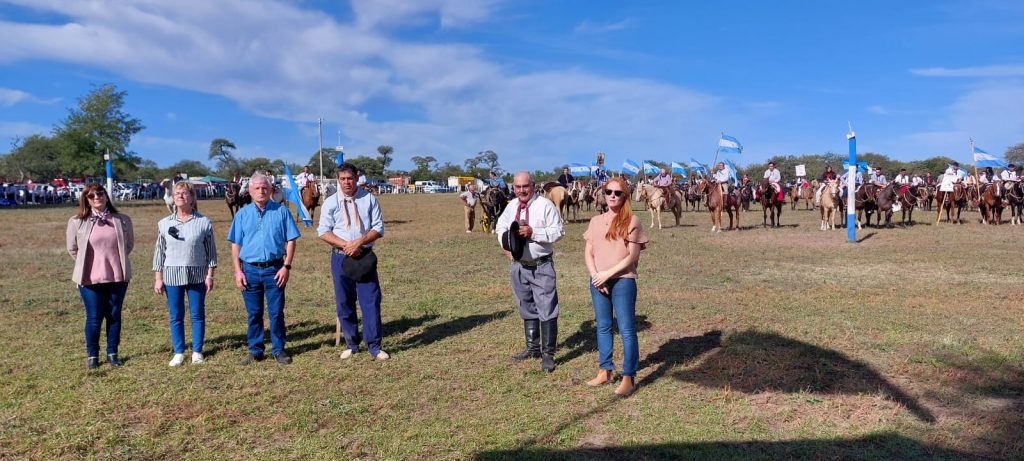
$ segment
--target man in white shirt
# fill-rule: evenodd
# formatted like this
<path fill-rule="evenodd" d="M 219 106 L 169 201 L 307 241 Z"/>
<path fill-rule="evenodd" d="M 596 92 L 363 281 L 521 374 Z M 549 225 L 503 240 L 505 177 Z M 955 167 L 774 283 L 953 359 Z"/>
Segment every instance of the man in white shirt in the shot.
<path fill-rule="evenodd" d="M 774 162 L 768 162 L 768 169 L 764 173 L 763 178 L 768 180 L 778 195 L 778 199 L 780 202 L 784 200 L 780 183 L 781 181 L 781 173 L 777 170 Z"/>
<path fill-rule="evenodd" d="M 357 187 L 362 187 L 367 183 L 367 179 L 365 175 L 365 172 L 361 169 L 359 170 L 358 171 L 358 178 L 356 184 Z"/>
<path fill-rule="evenodd" d="M 555 369 L 554 357 L 557 340 L 557 323 L 559 311 L 555 271 L 552 258 L 553 244 L 561 239 L 564 234 L 562 221 L 557 209 L 550 200 L 536 194 L 536 186 L 529 172 L 521 171 L 514 176 L 513 187 L 515 198 L 505 209 L 496 224 L 496 232 L 500 243 L 506 232 L 515 232 L 526 240 L 520 259 L 516 259 L 507 248 L 505 253 L 511 261 L 510 275 L 512 288 L 518 304 L 518 311 L 524 322 L 526 349 L 514 356 L 513 360 L 520 361 L 531 358 L 541 358 L 543 371 L 551 372 Z"/>
<path fill-rule="evenodd" d="M 894 178 L 893 182 L 900 185 L 900 193 L 905 195 L 909 187 L 911 181 L 909 176 L 907 173 L 905 168 L 901 168 L 899 174 Z"/>
<path fill-rule="evenodd" d="M 729 182 L 731 178 L 731 172 L 725 166 L 724 162 L 719 162 L 713 175 L 713 179 L 717 182 L 723 194 L 723 196 L 728 194 Z"/>
<path fill-rule="evenodd" d="M 308 166 L 304 166 L 302 172 L 297 175 L 295 179 L 297 187 L 299 188 L 300 192 L 311 182 L 315 182 L 315 176 L 310 172 L 310 168 Z"/>
<path fill-rule="evenodd" d="M 472 233 L 475 221 L 475 207 L 479 197 L 479 195 L 476 191 L 476 186 L 472 183 L 468 185 L 468 190 L 460 194 L 459 198 L 464 204 L 464 209 L 466 233 Z"/>

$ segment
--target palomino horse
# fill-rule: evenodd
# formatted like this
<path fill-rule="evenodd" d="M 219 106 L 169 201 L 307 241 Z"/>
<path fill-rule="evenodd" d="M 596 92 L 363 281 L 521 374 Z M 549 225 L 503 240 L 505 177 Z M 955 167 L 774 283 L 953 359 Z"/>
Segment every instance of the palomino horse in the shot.
<path fill-rule="evenodd" d="M 235 213 L 242 207 L 251 202 L 251 198 L 247 193 L 243 193 L 241 186 L 238 183 L 232 182 L 227 184 L 225 194 L 225 201 L 233 218 Z"/>
<path fill-rule="evenodd" d="M 682 209 L 682 199 L 679 193 L 672 188 L 667 189 L 647 184 L 641 184 L 639 187 L 641 200 L 646 202 L 647 207 L 651 214 L 651 228 L 653 228 L 656 220 L 660 230 L 662 228 L 661 211 L 670 211 L 674 214 L 676 226 L 680 225 Z"/>
<path fill-rule="evenodd" d="M 962 221 L 960 217 L 962 209 L 966 206 L 967 200 L 967 194 L 966 189 L 963 184 L 958 182 L 953 185 L 953 191 L 944 191 L 936 190 L 937 215 L 936 224 L 940 223 L 943 209 L 946 209 L 946 222 L 953 222 L 951 214 L 954 207 L 956 208 L 956 223 L 961 225 Z"/>
<path fill-rule="evenodd" d="M 1003 181 L 996 181 L 989 185 L 981 195 L 979 206 L 979 210 L 981 214 L 981 222 L 984 224 L 990 224 L 997 225 L 1001 223 L 1002 213 L 1005 206 L 1002 191 Z"/>
<path fill-rule="evenodd" d="M 759 185 L 757 189 L 758 196 L 763 210 L 763 227 L 768 227 L 769 214 L 770 215 L 772 228 L 781 226 L 781 216 L 784 200 L 780 193 L 776 191 L 769 180 L 765 179 Z"/>
<path fill-rule="evenodd" d="M 840 207 L 841 200 L 839 194 L 838 180 L 826 180 L 826 186 L 821 195 L 820 209 L 821 215 L 821 225 L 820 230 L 824 230 L 835 229 L 835 216 Z"/>
<path fill-rule="evenodd" d="M 1008 181 L 1003 183 L 1005 184 L 1005 196 L 1009 207 L 1011 211 L 1011 225 L 1024 224 L 1022 220 L 1022 211 L 1024 211 L 1024 187 L 1019 181 Z"/>
<path fill-rule="evenodd" d="M 552 201 L 558 211 L 563 222 L 568 222 L 567 217 L 571 204 L 570 205 L 571 198 L 566 188 L 555 182 L 550 182 L 542 185 L 542 195 Z"/>
<path fill-rule="evenodd" d="M 321 199 L 321 193 L 319 188 L 320 186 L 310 180 L 301 191 L 300 196 L 304 207 L 308 210 L 311 219 L 314 217 L 316 208 L 320 205 Z"/>
<path fill-rule="evenodd" d="M 721 188 L 720 184 L 714 181 L 705 181 L 700 184 L 700 190 L 708 196 L 708 208 L 710 213 L 712 225 L 711 232 L 721 232 L 722 228 L 722 213 L 724 209 L 729 216 L 730 222 L 729 230 L 735 229 L 739 231 L 739 219 L 740 201 L 738 191 L 733 191 L 733 193 L 723 194 Z"/>
<path fill-rule="evenodd" d="M 508 199 L 503 190 L 496 186 L 488 186 L 481 195 L 481 201 L 483 212 L 482 223 L 482 227 L 485 232 L 493 232 L 498 218 L 501 215 L 508 203 Z"/>
<path fill-rule="evenodd" d="M 817 180 L 812 184 L 802 182 L 793 187 L 790 191 L 791 199 L 791 209 L 794 210 L 797 208 L 798 201 L 802 199 L 805 203 L 805 210 L 812 210 L 814 206 L 813 203 L 814 190 L 816 190 L 817 184 Z"/>

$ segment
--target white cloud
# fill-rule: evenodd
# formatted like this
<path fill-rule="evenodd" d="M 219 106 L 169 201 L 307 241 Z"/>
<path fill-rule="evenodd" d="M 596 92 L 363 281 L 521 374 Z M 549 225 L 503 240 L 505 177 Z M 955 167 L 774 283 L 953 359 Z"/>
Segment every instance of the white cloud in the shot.
<path fill-rule="evenodd" d="M 39 125 L 34 123 L 15 121 L 0 121 L 0 138 L 12 139 L 17 138 L 23 138 L 35 134 L 47 135 L 52 131 L 51 127 Z M 5 148 L 8 146 L 2 146 L 1 148 Z"/>
<path fill-rule="evenodd" d="M 360 28 L 366 30 L 380 26 L 392 26 L 421 23 L 436 18 L 441 27 L 459 27 L 481 22 L 490 17 L 499 2 L 495 0 L 419 0 L 415 1 L 399 0 L 353 0 L 351 4 L 357 18 L 357 23 Z"/>
<path fill-rule="evenodd" d="M 51 99 L 41 99 L 29 93 L 19 90 L 0 87 L 0 107 L 9 107 L 22 102 L 28 102 L 44 104 L 51 104 L 59 101 L 59 98 Z"/>
<path fill-rule="evenodd" d="M 630 17 L 622 20 L 613 22 L 598 22 L 587 19 L 583 21 L 574 28 L 574 33 L 581 34 L 591 34 L 612 32 L 624 29 L 631 26 L 634 21 Z"/>
<path fill-rule="evenodd" d="M 911 72 L 917 75 L 929 77 L 964 77 L 991 78 L 1024 77 L 1024 64 L 1010 64 L 1008 65 L 994 65 L 956 68 L 934 67 L 930 68 L 912 69 Z"/>
<path fill-rule="evenodd" d="M 881 105 L 874 105 L 866 107 L 865 110 L 870 113 L 878 115 L 887 115 L 890 113 L 888 109 Z"/>

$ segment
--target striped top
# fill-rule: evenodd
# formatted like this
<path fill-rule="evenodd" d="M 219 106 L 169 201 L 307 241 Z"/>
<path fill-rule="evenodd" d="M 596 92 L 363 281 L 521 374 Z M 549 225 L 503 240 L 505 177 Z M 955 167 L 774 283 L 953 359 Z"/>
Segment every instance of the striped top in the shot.
<path fill-rule="evenodd" d="M 162 272 L 165 285 L 176 286 L 203 283 L 209 268 L 217 267 L 217 255 L 212 223 L 210 219 L 199 213 L 194 211 L 189 220 L 182 222 L 175 213 L 164 218 L 158 224 L 158 235 L 155 245 L 153 263 L 153 272 Z"/>

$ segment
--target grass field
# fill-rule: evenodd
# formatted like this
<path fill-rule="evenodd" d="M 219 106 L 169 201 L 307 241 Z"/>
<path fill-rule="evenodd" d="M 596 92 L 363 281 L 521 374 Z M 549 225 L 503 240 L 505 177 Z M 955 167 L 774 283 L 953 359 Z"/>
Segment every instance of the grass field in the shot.
<path fill-rule="evenodd" d="M 311 229 L 304 229 L 287 294 L 288 347 L 296 361 L 286 368 L 269 361 L 245 368 L 236 364 L 244 353 L 245 310 L 232 282 L 226 235 L 230 219 L 222 202 L 201 202 L 201 210 L 215 220 L 221 264 L 214 293 L 207 299 L 207 364 L 172 369 L 165 299 L 152 292 L 151 260 L 156 221 L 166 212 L 158 203 L 123 205 L 136 225 L 135 275 L 126 301 L 121 351 L 126 367 L 88 372 L 84 368 L 83 307 L 70 275 L 72 264 L 62 240 L 71 208 L 0 211 L 0 377 L 0 459 L 510 459 L 909 459 L 1022 458 L 1024 415 L 1024 293 L 1020 249 L 1024 228 L 933 225 L 934 215 L 918 214 L 920 224 L 906 229 L 860 230 L 861 244 L 846 244 L 844 231 L 819 232 L 816 212 L 784 210 L 781 229 L 762 230 L 760 210 L 743 214 L 744 231 L 711 234 L 707 213 L 684 213 L 683 226 L 653 231 L 639 268 L 640 364 L 638 393 L 626 400 L 612 397 L 613 385 L 594 389 L 582 384 L 596 373 L 596 342 L 582 249 L 584 222 L 569 224 L 555 256 L 562 313 L 557 371 L 546 375 L 536 362 L 515 364 L 508 357 L 522 348 L 522 323 L 515 312 L 504 258 L 491 235 L 463 233 L 460 202 L 451 195 L 381 196 L 387 232 L 377 247 L 384 294 L 385 348 L 394 358 L 376 363 L 363 353 L 343 363 L 333 345 L 334 309 L 327 250 Z"/>

